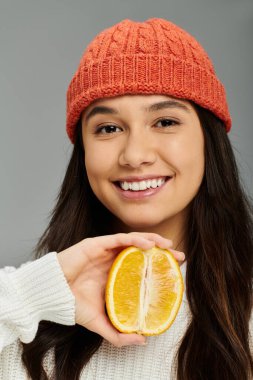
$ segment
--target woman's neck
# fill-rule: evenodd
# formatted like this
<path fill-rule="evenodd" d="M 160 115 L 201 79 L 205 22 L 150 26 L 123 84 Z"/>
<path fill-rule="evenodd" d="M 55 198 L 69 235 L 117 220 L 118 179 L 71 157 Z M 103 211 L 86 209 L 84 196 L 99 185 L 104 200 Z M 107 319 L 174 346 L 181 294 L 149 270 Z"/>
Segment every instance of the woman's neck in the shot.
<path fill-rule="evenodd" d="M 112 229 L 111 233 L 126 232 L 124 233 L 135 232 L 149 232 L 156 233 L 173 241 L 173 246 L 172 248 L 176 250 L 185 252 L 186 247 L 185 246 L 185 237 L 187 233 L 186 228 L 187 222 L 186 224 L 188 214 L 188 210 L 184 210 L 186 211 L 181 213 L 159 224 L 150 226 L 138 227 L 133 227 L 125 225 L 122 221 L 114 218 L 111 225 L 110 225 Z"/>

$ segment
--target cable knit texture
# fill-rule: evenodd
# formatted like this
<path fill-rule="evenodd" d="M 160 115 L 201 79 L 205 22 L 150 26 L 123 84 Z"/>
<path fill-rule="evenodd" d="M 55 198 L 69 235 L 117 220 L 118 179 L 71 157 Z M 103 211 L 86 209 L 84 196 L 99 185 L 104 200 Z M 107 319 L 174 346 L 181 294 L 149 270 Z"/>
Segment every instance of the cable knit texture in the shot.
<path fill-rule="evenodd" d="M 76 125 L 82 112 L 92 101 L 103 98 L 129 94 L 158 94 L 169 95 L 184 99 L 190 100 L 211 111 L 225 123 L 227 132 L 231 127 L 231 119 L 226 99 L 225 89 L 217 77 L 212 62 L 203 48 L 191 35 L 171 22 L 157 17 L 143 22 L 137 22 L 126 19 L 98 34 L 88 46 L 81 59 L 79 66 L 70 83 L 67 93 L 67 132 L 70 139 L 74 143 Z"/>
<path fill-rule="evenodd" d="M 75 323 L 74 313 L 75 309 L 75 300 L 69 288 L 57 259 L 56 253 L 52 252 L 33 262 L 26 263 L 18 269 L 11 267 L 7 267 L 0 270 L 0 353 L 4 346 L 10 344 L 18 338 L 25 343 L 29 342 L 33 340 L 37 331 L 40 320 L 47 320 L 62 324 L 71 325 Z"/>

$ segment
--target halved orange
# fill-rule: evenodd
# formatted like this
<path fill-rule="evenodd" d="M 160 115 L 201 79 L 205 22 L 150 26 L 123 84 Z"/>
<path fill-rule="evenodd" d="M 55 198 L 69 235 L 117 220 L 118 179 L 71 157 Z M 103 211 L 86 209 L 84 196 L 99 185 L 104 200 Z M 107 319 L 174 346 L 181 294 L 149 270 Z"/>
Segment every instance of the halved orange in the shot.
<path fill-rule="evenodd" d="M 182 276 L 179 265 L 171 252 L 157 247 L 147 250 L 145 250 L 132 246 L 123 250 L 116 258 L 110 270 L 105 293 L 107 313 L 111 322 L 118 331 L 126 333 L 136 333 L 144 335 L 155 335 L 160 334 L 169 328 L 173 322 L 179 310 L 181 304 L 184 288 Z"/>

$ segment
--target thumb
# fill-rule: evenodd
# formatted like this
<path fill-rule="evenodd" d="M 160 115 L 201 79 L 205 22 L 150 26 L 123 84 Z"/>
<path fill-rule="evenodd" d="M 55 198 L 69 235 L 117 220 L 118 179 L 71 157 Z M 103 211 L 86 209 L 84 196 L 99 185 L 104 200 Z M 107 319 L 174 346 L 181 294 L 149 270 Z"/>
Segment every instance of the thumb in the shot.
<path fill-rule="evenodd" d="M 146 339 L 144 336 L 136 334 L 129 334 L 121 333 L 113 327 L 109 319 L 106 315 L 100 315 L 89 324 L 90 326 L 86 325 L 87 328 L 99 334 L 105 339 L 114 345 L 114 346 L 119 347 L 130 345 L 146 345 Z"/>

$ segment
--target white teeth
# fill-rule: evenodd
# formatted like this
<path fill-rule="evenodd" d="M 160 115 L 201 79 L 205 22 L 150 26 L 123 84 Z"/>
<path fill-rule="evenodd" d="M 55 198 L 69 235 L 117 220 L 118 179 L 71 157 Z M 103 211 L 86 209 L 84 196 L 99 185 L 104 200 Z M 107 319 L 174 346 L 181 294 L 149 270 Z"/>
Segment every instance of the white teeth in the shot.
<path fill-rule="evenodd" d="M 139 185 L 139 183 L 137 182 L 133 182 L 131 188 L 131 190 L 135 191 L 139 191 L 140 190 Z"/>
<path fill-rule="evenodd" d="M 151 182 L 151 186 L 152 188 L 156 188 L 158 185 L 158 181 L 156 180 L 152 180 Z"/>
<path fill-rule="evenodd" d="M 146 182 L 145 181 L 141 181 L 139 184 L 139 189 L 141 190 L 145 190 L 146 188 Z"/>
<path fill-rule="evenodd" d="M 126 182 L 121 182 L 120 185 L 123 190 L 128 190 L 129 188 L 128 183 Z"/>
<path fill-rule="evenodd" d="M 160 187 L 165 182 L 165 178 L 158 178 L 160 179 L 155 179 L 144 181 L 145 180 L 138 182 L 129 182 L 123 181 L 125 182 L 120 182 L 120 186 L 123 190 L 127 191 L 128 190 L 136 191 L 145 190 L 151 188 L 151 187 L 154 188 Z"/>

